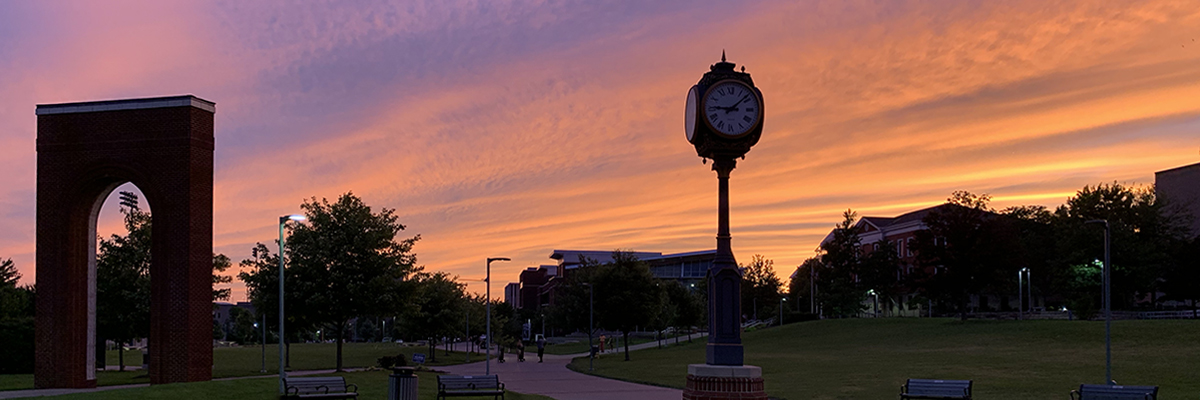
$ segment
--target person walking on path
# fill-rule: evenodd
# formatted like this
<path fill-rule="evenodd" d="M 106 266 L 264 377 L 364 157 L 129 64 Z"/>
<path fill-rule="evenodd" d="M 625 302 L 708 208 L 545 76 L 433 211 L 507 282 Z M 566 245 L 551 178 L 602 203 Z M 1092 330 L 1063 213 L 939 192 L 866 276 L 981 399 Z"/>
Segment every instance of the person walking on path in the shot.
<path fill-rule="evenodd" d="M 602 333 L 599 338 L 599 349 L 598 349 L 601 354 L 604 352 L 605 348 L 606 335 Z"/>
<path fill-rule="evenodd" d="M 545 337 L 539 335 L 537 342 L 537 350 L 539 361 L 537 362 L 542 363 L 543 361 L 544 352 L 546 341 Z"/>
<path fill-rule="evenodd" d="M 525 361 L 524 354 L 525 344 L 524 346 L 523 340 L 518 340 L 516 344 L 517 355 L 518 357 L 518 362 L 523 362 Z"/>

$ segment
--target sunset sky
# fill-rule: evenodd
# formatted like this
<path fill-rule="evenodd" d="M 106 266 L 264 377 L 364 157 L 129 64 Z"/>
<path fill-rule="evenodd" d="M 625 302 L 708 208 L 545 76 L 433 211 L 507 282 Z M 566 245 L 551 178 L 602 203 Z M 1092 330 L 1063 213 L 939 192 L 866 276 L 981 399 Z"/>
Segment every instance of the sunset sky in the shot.
<path fill-rule="evenodd" d="M 422 235 L 414 250 L 425 269 L 459 274 L 472 291 L 483 292 L 484 258 L 506 256 L 514 262 L 493 264 L 494 296 L 525 267 L 548 264 L 553 249 L 683 252 L 715 248 L 717 179 L 683 137 L 684 96 L 722 52 L 753 76 L 766 99 L 763 138 L 734 171 L 731 182 L 731 215 L 734 251 L 742 261 L 757 253 L 774 260 L 777 273 L 785 280 L 849 208 L 865 215 L 889 216 L 940 203 L 955 189 L 991 194 L 997 207 L 1022 204 L 1058 205 L 1083 186 L 1107 182 L 1152 184 L 1154 172 L 1200 161 L 1200 13 L 1195 1 L 545 1 L 440 0 L 423 2 L 221 1 L 217 2 L 7 1 L 0 4 L 0 256 L 15 260 L 26 284 L 35 282 L 36 104 L 191 94 L 217 103 L 214 250 L 241 261 L 256 242 L 274 243 L 278 215 L 294 213 L 306 197 L 334 198 L 350 190 L 373 206 L 395 208 L 408 235 Z M 101 214 L 100 233 L 120 231 L 119 215 L 111 205 Z M 235 300 L 244 298 L 243 286 L 234 283 Z"/>

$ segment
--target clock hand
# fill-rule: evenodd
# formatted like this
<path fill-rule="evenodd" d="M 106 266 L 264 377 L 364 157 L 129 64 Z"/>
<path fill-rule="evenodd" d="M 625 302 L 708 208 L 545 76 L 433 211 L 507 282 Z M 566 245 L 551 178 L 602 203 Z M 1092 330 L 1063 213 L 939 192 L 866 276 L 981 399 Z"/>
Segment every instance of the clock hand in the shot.
<path fill-rule="evenodd" d="M 740 100 L 738 102 L 734 104 L 734 108 L 735 107 L 739 105 L 748 99 L 749 95 L 750 94 L 747 94 Z"/>

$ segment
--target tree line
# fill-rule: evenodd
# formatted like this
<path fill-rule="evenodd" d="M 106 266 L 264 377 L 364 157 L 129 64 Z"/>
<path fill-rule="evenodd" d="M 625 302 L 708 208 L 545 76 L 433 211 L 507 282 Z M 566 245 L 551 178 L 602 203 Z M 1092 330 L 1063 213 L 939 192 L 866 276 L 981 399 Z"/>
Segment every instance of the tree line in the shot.
<path fill-rule="evenodd" d="M 928 228 L 916 232 L 911 249 L 915 254 L 914 263 L 906 264 L 894 244 L 882 241 L 867 247 L 859 240 L 858 214 L 848 209 L 816 255 L 798 267 L 789 285 L 791 296 L 799 303 L 815 302 L 826 317 L 853 316 L 869 309 L 868 293 L 877 295 L 884 307 L 900 307 L 905 294 L 910 295 L 909 306 L 932 304 L 935 310 L 967 318 L 971 296 L 1017 294 L 1018 272 L 1025 267 L 1032 271 L 1033 291 L 1049 308 L 1065 307 L 1081 318 L 1089 318 L 1101 308 L 1101 263 L 1104 257 L 1104 228 L 1088 221 L 1107 220 L 1110 227 L 1113 308 L 1128 310 L 1154 308 L 1169 300 L 1190 302 L 1193 309 L 1200 296 L 1200 268 L 1197 237 L 1187 230 L 1192 217 L 1176 205 L 1156 196 L 1152 188 L 1111 183 L 1085 187 L 1053 211 L 1043 206 L 1016 206 L 998 210 L 991 207 L 989 195 L 958 191 L 942 205 L 934 208 L 921 220 Z M 816 298 L 811 297 L 815 284 Z M 1001 310 L 1009 306 L 1001 302 Z"/>

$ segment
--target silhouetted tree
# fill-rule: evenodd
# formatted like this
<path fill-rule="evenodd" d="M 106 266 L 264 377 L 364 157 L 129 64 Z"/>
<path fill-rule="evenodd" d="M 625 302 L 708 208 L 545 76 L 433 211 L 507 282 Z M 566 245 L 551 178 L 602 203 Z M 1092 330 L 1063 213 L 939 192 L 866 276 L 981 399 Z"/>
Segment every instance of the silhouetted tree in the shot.
<path fill-rule="evenodd" d="M 837 225 L 831 233 L 831 238 L 820 245 L 820 263 L 816 265 L 817 284 L 820 289 L 817 295 L 822 310 L 833 316 L 853 316 L 864 310 L 863 302 L 866 290 L 861 288 L 855 275 L 862 261 L 861 244 L 855 224 L 858 214 L 848 209 L 843 215 L 843 221 Z"/>
<path fill-rule="evenodd" d="M 1086 273 L 1088 266 L 1099 260 L 1103 260 L 1104 229 L 1097 225 L 1084 225 L 1087 220 L 1103 219 L 1108 221 L 1111 230 L 1112 294 L 1114 307 L 1131 307 L 1138 296 L 1153 296 L 1158 292 L 1160 279 L 1171 272 L 1175 263 L 1171 253 L 1187 235 L 1182 220 L 1168 214 L 1164 204 L 1149 187 L 1131 187 L 1116 183 L 1085 187 L 1055 210 L 1052 221 L 1055 235 L 1058 239 L 1057 258 L 1052 261 L 1051 276 L 1060 287 L 1065 282 L 1079 281 L 1078 273 Z M 1075 304 L 1099 303 L 1099 285 L 1094 288 L 1081 287 L 1069 295 Z"/>
<path fill-rule="evenodd" d="M 773 267 L 773 260 L 767 259 L 763 255 L 755 254 L 752 258 L 750 263 L 741 265 L 742 279 L 741 284 L 742 306 L 742 314 L 752 318 L 759 314 L 766 316 L 773 316 L 778 314 L 777 309 L 781 294 L 782 283 L 775 274 Z M 757 305 L 757 310 L 753 308 Z"/>
<path fill-rule="evenodd" d="M 598 267 L 594 279 L 596 294 L 596 317 L 602 326 L 620 331 L 624 337 L 625 349 L 625 361 L 629 360 L 628 340 L 630 332 L 637 327 L 650 325 L 656 315 L 661 309 L 662 298 L 659 294 L 660 289 L 655 278 L 645 263 L 639 260 L 630 252 L 614 251 L 612 262 Z"/>
<path fill-rule="evenodd" d="M 465 284 L 456 282 L 454 278 L 443 272 L 417 274 L 414 280 L 415 288 L 413 299 L 403 314 L 401 320 L 401 329 L 412 338 L 428 339 L 431 361 L 436 361 L 436 346 L 443 337 L 455 337 L 461 335 L 463 331 L 465 301 L 468 299 Z"/>
<path fill-rule="evenodd" d="M 307 223 L 293 225 L 291 236 L 286 243 L 300 291 L 308 297 L 309 313 L 314 313 L 314 319 L 332 328 L 337 342 L 337 371 L 343 371 L 342 348 L 350 319 L 366 315 L 382 315 L 400 311 L 415 289 L 406 281 L 421 269 L 415 265 L 416 258 L 411 249 L 420 236 L 398 240 L 396 235 L 405 229 L 392 209 L 383 208 L 376 212 L 353 193 L 346 193 L 333 202 L 314 198 L 301 204 L 307 218 Z"/>
<path fill-rule="evenodd" d="M 971 295 L 979 294 L 1003 282 L 1019 268 L 1012 257 L 1013 251 L 1019 244 L 1010 223 L 989 207 L 990 198 L 987 194 L 977 195 L 962 190 L 953 194 L 945 204 L 929 212 L 923 220 L 928 229 L 916 232 L 915 246 L 918 250 L 918 263 L 925 268 L 919 268 L 916 280 L 927 297 L 946 301 L 955 305 L 961 319 L 966 320 Z M 933 274 L 923 273 L 927 268 L 933 269 Z"/>

